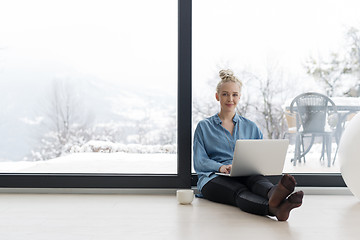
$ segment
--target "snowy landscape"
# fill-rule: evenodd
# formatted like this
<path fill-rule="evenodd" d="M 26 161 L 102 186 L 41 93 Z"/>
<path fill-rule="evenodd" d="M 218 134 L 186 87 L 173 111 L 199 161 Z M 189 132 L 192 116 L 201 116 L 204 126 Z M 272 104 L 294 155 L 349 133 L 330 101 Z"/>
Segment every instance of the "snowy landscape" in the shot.
<path fill-rule="evenodd" d="M 105 142 L 92 142 L 65 156 L 45 161 L 39 161 L 31 162 L 27 161 L 9 162 L 0 162 L 0 172 L 5 173 L 103 173 L 125 174 L 130 173 L 139 174 L 143 173 L 150 174 L 177 174 L 177 155 L 173 152 L 177 149 L 175 145 L 164 146 L 155 146 L 151 149 L 146 150 L 154 153 L 140 153 L 145 150 L 137 144 L 125 150 L 123 145 L 110 144 Z M 327 161 L 320 161 L 321 144 L 314 144 L 311 150 L 306 156 L 306 162 L 297 163 L 295 167 L 291 161 L 294 156 L 294 145 L 289 146 L 284 166 L 283 173 L 335 173 L 340 172 L 340 165 L 339 161 L 335 161 L 334 165 L 327 167 Z M 333 154 L 336 150 L 336 143 L 332 150 Z M 117 152 L 120 148 L 122 152 Z"/>

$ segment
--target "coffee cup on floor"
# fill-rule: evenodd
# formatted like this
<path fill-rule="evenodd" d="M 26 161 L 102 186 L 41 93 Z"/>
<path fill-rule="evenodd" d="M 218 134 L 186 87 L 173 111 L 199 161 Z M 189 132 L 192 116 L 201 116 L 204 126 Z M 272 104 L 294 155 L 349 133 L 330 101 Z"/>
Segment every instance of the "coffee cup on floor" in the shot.
<path fill-rule="evenodd" d="M 194 196 L 194 191 L 191 189 L 181 189 L 183 190 L 178 190 L 176 191 L 176 195 L 177 199 L 180 204 L 191 204 L 193 200 Z"/>

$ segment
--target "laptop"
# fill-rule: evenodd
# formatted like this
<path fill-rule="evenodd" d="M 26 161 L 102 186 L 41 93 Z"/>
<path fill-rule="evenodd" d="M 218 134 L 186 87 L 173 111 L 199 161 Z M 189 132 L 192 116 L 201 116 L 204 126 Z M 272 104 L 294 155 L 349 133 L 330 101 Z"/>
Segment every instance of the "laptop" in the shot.
<path fill-rule="evenodd" d="M 282 174 L 289 142 L 288 139 L 248 139 L 244 140 L 237 140 L 235 147 L 233 160 L 231 169 L 230 174 L 220 173 L 215 174 L 226 176 L 235 177 L 244 176 L 255 175 L 259 174 L 267 176 L 272 175 L 280 175 Z"/>

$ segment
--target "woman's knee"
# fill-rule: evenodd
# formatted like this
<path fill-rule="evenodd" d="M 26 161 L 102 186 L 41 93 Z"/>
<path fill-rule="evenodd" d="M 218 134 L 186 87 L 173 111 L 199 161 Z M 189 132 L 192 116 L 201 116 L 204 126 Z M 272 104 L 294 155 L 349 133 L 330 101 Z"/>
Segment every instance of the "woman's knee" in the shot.
<path fill-rule="evenodd" d="M 245 191 L 237 195 L 236 200 L 236 206 L 240 208 L 243 211 L 259 215 L 268 215 L 268 203 L 267 199 L 264 198 L 253 193 L 249 191 Z"/>

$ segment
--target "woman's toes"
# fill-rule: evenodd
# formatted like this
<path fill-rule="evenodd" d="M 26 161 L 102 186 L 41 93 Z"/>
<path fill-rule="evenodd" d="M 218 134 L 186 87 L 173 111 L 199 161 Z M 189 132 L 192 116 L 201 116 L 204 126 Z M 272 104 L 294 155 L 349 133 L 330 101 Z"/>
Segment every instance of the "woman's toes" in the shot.
<path fill-rule="evenodd" d="M 295 188 L 296 182 L 294 177 L 288 174 L 287 174 L 283 176 L 277 185 L 276 185 L 274 190 L 273 190 L 271 195 L 269 199 L 269 206 L 273 207 L 277 207 L 278 206 L 293 192 Z"/>

